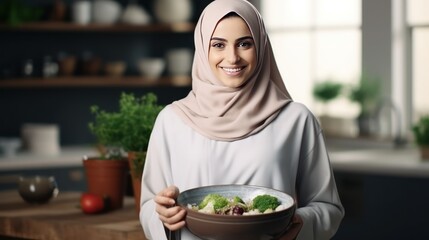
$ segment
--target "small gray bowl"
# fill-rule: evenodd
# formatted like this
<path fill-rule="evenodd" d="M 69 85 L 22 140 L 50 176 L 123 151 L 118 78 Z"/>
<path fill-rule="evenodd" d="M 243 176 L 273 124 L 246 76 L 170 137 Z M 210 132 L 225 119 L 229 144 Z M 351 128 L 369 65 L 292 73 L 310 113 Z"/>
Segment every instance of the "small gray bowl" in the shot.
<path fill-rule="evenodd" d="M 231 240 L 244 239 L 249 240 L 272 239 L 286 231 L 288 226 L 291 221 L 295 211 L 295 201 L 291 196 L 283 192 L 264 187 L 247 185 L 215 185 L 196 188 L 181 192 L 177 200 L 177 204 L 187 209 L 186 222 L 186 226 L 190 232 L 203 239 L 218 240 Z M 282 205 L 285 205 L 285 209 L 276 212 L 253 215 L 242 215 L 240 216 L 228 215 L 208 214 L 189 209 L 187 204 L 199 204 L 207 194 L 216 193 L 228 198 L 239 196 L 245 201 L 249 201 L 258 195 L 267 194 L 277 197 L 280 201 Z"/>
<path fill-rule="evenodd" d="M 18 191 L 20 195 L 26 202 L 31 203 L 35 203 L 40 204 L 49 202 L 53 198 L 57 196 L 59 191 L 55 178 L 52 176 L 47 177 L 45 176 L 32 176 L 30 177 L 20 177 L 18 181 Z"/>

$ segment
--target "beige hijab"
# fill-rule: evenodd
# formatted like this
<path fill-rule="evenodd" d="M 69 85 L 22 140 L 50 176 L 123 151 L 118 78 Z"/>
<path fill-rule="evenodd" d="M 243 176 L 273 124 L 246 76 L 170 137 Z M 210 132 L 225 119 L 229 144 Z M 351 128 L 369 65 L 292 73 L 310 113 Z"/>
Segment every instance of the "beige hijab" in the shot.
<path fill-rule="evenodd" d="M 292 100 L 283 82 L 275 61 L 270 43 L 261 16 L 255 7 L 245 0 L 215 0 L 206 7 L 199 18 L 195 31 L 195 52 L 192 71 L 192 90 L 187 97 L 173 103 L 174 108 L 184 122 L 201 134 L 213 140 L 232 141 L 245 138 L 258 132 L 274 120 L 282 108 Z M 254 74 L 241 86 L 237 88 L 226 87 L 215 77 L 208 62 L 209 45 L 212 34 L 217 24 L 224 16 L 233 11 L 243 18 L 249 27 L 255 42 L 257 55 L 257 64 Z"/>

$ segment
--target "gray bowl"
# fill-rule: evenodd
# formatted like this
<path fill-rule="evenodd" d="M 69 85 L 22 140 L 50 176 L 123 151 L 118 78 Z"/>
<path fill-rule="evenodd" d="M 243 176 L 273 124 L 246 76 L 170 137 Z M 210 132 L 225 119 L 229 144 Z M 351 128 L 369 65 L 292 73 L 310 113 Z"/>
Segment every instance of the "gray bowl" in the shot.
<path fill-rule="evenodd" d="M 187 209 L 186 222 L 186 227 L 195 235 L 203 239 L 214 240 L 231 240 L 244 239 L 249 240 L 272 239 L 285 231 L 293 216 L 295 211 L 295 201 L 291 196 L 283 192 L 268 188 L 258 186 L 244 185 L 216 185 L 212 186 L 200 187 L 181 192 L 177 200 L 177 204 Z M 204 197 L 211 193 L 217 193 L 228 198 L 239 196 L 245 201 L 249 201 L 258 195 L 267 194 L 275 196 L 280 200 L 282 205 L 286 205 L 285 209 L 277 212 L 254 215 L 243 215 L 239 216 L 210 214 L 203 213 L 187 208 L 188 204 L 197 204 L 201 202 Z"/>
<path fill-rule="evenodd" d="M 36 203 L 40 204 L 45 203 L 49 201 L 54 197 L 56 197 L 59 191 L 57 185 L 55 178 L 52 176 L 48 177 L 42 176 L 33 176 L 31 177 L 20 177 L 18 181 L 18 191 L 20 195 L 26 202 L 31 203 Z"/>

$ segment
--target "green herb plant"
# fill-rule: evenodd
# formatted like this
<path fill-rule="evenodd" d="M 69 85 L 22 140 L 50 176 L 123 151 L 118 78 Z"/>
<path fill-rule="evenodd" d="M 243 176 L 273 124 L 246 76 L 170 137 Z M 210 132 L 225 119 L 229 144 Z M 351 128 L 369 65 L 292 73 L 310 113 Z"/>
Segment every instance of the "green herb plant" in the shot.
<path fill-rule="evenodd" d="M 44 12 L 42 8 L 38 7 L 29 6 L 23 3 L 19 0 L 6 0 L 0 4 L 0 22 L 3 21 L 10 25 L 14 27 L 26 22 L 30 22 L 40 20 Z"/>
<path fill-rule="evenodd" d="M 326 103 L 336 98 L 340 95 L 343 85 L 340 83 L 336 82 L 332 80 L 327 80 L 320 82 L 316 83 L 313 89 L 313 94 L 316 99 L 324 103 Z"/>
<path fill-rule="evenodd" d="M 132 94 L 122 93 L 119 102 L 119 111 L 113 112 L 108 112 L 100 109 L 98 105 L 90 106 L 91 113 L 95 116 L 95 120 L 89 123 L 89 130 L 96 136 L 98 143 L 104 145 L 108 150 L 105 156 L 106 159 L 118 157 L 122 156 L 122 151 L 129 152 L 136 152 L 136 158 L 134 164 L 139 171 L 143 170 L 144 161 L 149 140 L 156 118 L 163 106 L 157 104 L 157 96 L 153 93 L 148 93 L 138 98 Z M 118 152 L 118 149 L 123 150 Z"/>
<path fill-rule="evenodd" d="M 429 115 L 425 115 L 421 117 L 420 118 L 417 123 L 416 123 L 412 126 L 412 130 L 414 134 L 416 143 L 420 146 L 424 146 L 429 147 Z"/>
<path fill-rule="evenodd" d="M 323 108 L 326 108 L 328 103 L 333 100 L 339 96 L 344 86 L 340 83 L 330 79 L 329 79 L 315 83 L 314 87 L 313 88 L 313 92 L 312 92 L 315 99 L 321 102 Z M 327 109 L 322 109 L 322 114 L 326 114 Z"/>
<path fill-rule="evenodd" d="M 350 100 L 359 104 L 361 108 L 360 116 L 370 116 L 376 107 L 380 97 L 381 81 L 378 77 L 370 76 L 367 74 L 362 74 L 359 81 L 357 85 L 351 87 L 349 94 L 349 98 Z"/>

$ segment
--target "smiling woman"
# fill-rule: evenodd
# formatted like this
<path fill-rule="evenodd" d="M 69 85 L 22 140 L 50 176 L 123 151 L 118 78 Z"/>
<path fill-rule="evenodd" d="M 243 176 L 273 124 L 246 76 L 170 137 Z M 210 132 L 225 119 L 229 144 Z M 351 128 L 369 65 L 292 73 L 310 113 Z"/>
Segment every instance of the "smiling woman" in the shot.
<path fill-rule="evenodd" d="M 245 0 L 217 0 L 210 3 L 201 14 L 195 29 L 195 52 L 192 70 L 192 89 L 186 97 L 166 106 L 158 116 L 150 138 L 142 180 L 142 191 L 140 218 L 144 231 L 149 239 L 165 239 L 172 232 L 182 240 L 195 240 L 203 238 L 191 230 L 191 223 L 186 214 L 187 209 L 178 202 L 179 193 L 193 188 L 218 185 L 251 185 L 274 189 L 298 200 L 288 215 L 292 221 L 278 221 L 280 231 L 263 238 L 284 240 L 295 239 L 330 239 L 336 231 L 344 215 L 344 210 L 338 196 L 333 174 L 321 129 L 312 113 L 302 104 L 293 102 L 280 75 L 262 19 L 255 7 Z M 248 236 L 248 231 L 238 227 L 241 223 L 235 222 L 230 230 L 235 232 L 232 238 L 225 237 L 226 228 L 216 232 L 209 239 L 255 239 L 255 235 Z M 257 222 L 253 230 L 264 229 Z M 273 225 L 269 224 L 268 229 L 273 229 Z"/>

